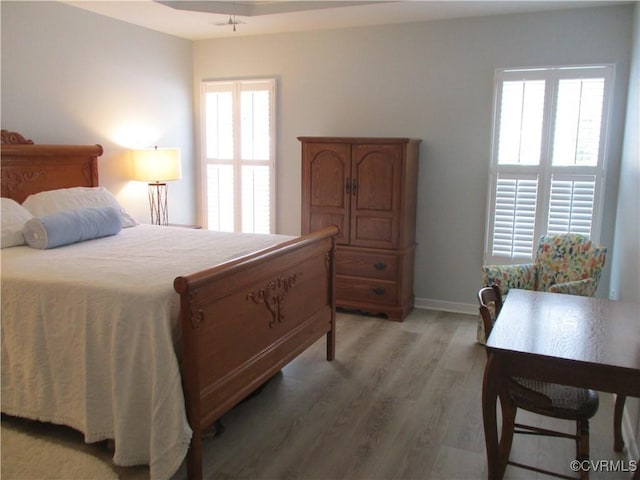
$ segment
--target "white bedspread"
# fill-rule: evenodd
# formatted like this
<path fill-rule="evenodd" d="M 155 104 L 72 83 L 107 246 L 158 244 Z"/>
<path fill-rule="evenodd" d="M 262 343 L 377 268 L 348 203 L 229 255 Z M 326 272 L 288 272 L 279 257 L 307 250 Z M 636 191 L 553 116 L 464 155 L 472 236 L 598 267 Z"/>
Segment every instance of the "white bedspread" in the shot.
<path fill-rule="evenodd" d="M 1 250 L 2 300 L 2 411 L 8 414 L 68 425 L 83 432 L 87 442 L 115 439 L 114 463 L 124 466 L 150 464 L 151 479 L 169 478 L 179 467 L 185 456 L 192 435 L 186 419 L 177 352 L 179 341 L 179 297 L 173 288 L 173 278 L 201 270 L 231 258 L 279 243 L 290 237 L 278 236 L 226 234 L 175 227 L 140 226 L 124 229 L 117 235 L 44 251 L 23 246 Z"/>

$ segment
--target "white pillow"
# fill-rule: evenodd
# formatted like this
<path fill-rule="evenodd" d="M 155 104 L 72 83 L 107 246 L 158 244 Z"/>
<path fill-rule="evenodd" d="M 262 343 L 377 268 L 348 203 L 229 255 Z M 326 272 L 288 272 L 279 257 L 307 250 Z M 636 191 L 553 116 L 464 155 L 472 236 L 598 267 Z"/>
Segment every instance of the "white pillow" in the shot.
<path fill-rule="evenodd" d="M 1 248 L 5 248 L 22 245 L 26 244 L 23 234 L 23 228 L 25 223 L 33 217 L 31 213 L 13 199 L 2 197 L 1 202 L 0 220 L 1 222 Z"/>
<path fill-rule="evenodd" d="M 74 187 L 41 192 L 29 196 L 22 204 L 33 216 L 39 217 L 65 211 L 91 207 L 112 207 L 118 210 L 120 214 L 123 228 L 135 226 L 140 224 L 124 210 L 117 201 L 113 194 L 103 187 Z"/>

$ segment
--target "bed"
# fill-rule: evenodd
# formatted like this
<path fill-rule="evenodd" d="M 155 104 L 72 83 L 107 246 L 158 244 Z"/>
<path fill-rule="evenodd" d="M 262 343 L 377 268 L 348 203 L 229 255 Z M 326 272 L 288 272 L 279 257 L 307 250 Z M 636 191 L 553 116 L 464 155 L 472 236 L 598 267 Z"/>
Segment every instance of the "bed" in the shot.
<path fill-rule="evenodd" d="M 232 234 L 138 224 L 110 236 L 45 250 L 22 245 L 2 249 L 2 411 L 8 414 L 68 425 L 83 432 L 87 442 L 109 439 L 115 440 L 114 462 L 121 465 L 149 463 L 151 478 L 169 478 L 186 458 L 188 477 L 202 478 L 202 435 L 222 416 L 316 341 L 326 336 L 327 361 L 335 355 L 334 236 L 338 230 L 333 227 L 301 237 Z M 97 158 L 103 153 L 100 145 L 35 145 L 17 133 L 2 131 L 1 194 L 21 204 L 32 194 L 79 187 L 98 188 Z"/>

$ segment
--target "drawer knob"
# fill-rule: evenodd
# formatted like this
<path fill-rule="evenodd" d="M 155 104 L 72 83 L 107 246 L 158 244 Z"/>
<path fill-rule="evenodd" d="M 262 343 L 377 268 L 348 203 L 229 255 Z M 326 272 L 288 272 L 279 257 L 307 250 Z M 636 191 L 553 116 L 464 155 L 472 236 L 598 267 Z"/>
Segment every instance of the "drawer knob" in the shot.
<path fill-rule="evenodd" d="M 386 263 L 381 262 L 377 262 L 373 265 L 376 270 L 385 270 L 387 265 L 386 264 Z"/>
<path fill-rule="evenodd" d="M 386 293 L 386 289 L 383 287 L 377 286 L 372 289 L 373 293 L 379 296 L 383 295 Z"/>

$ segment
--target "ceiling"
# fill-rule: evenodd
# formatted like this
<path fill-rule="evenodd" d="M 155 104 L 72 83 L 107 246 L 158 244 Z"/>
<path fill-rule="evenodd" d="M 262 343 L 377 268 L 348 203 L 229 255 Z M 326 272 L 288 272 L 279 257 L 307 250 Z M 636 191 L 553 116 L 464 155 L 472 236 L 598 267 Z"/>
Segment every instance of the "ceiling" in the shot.
<path fill-rule="evenodd" d="M 139 0 L 124 1 L 120 0 L 58 0 L 67 4 L 109 17 L 182 38 L 193 40 L 201 39 L 327 29 L 413 22 L 450 18 L 480 16 L 548 10 L 554 10 L 626 3 L 613 0 L 579 0 L 557 1 L 537 0 L 531 1 L 509 0 L 491 1 L 473 0 L 469 1 L 457 0 L 439 1 L 433 0 L 375 1 L 331 1 L 309 0 L 296 1 L 282 0 L 271 1 Z"/>

